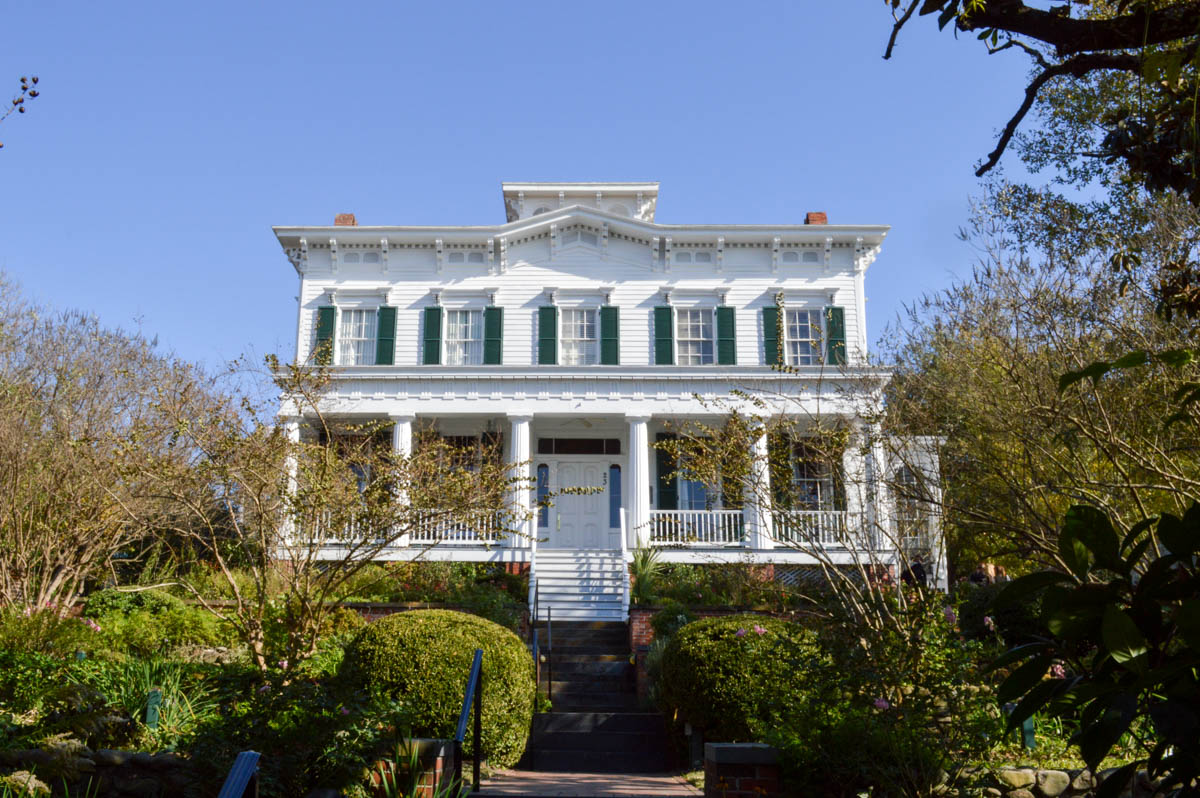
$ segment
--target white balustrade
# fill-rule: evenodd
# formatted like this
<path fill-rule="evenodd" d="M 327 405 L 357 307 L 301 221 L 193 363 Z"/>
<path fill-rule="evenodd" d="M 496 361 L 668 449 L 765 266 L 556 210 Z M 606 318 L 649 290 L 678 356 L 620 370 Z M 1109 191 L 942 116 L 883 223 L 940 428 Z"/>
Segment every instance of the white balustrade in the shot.
<path fill-rule="evenodd" d="M 779 545 L 802 547 L 819 547 L 825 549 L 867 550 L 875 547 L 869 537 L 864 537 L 862 531 L 851 527 L 849 513 L 845 511 L 829 510 L 795 510 L 774 512 L 774 536 Z"/>
<path fill-rule="evenodd" d="M 742 510 L 651 510 L 650 515 L 650 545 L 656 546 L 745 546 L 745 525 Z"/>
<path fill-rule="evenodd" d="M 464 514 L 435 509 L 424 511 L 414 522 L 408 540 L 410 544 L 421 545 L 434 544 L 495 545 L 509 530 L 503 514 L 493 511 L 478 511 Z"/>

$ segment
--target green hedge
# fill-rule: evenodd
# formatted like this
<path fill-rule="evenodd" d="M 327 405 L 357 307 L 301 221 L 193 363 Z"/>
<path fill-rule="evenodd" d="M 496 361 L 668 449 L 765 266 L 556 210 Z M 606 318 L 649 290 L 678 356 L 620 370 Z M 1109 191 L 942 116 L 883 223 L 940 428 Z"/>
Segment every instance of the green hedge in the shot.
<path fill-rule="evenodd" d="M 391 615 L 367 626 L 348 647 L 342 672 L 354 682 L 405 701 L 413 735 L 441 738 L 453 737 L 475 649 L 483 649 L 483 716 L 482 741 L 487 762 L 506 768 L 516 763 L 524 751 L 533 713 L 535 693 L 534 668 L 530 653 L 515 634 L 490 621 L 468 614 L 446 610 L 418 610 Z"/>
<path fill-rule="evenodd" d="M 795 658 L 816 656 L 814 634 L 795 624 L 765 616 L 748 614 L 703 619 L 682 627 L 673 636 L 663 655 L 659 696 L 666 714 L 701 730 L 708 741 L 746 741 L 752 738 L 751 724 L 756 719 L 765 718 L 773 708 L 786 706 L 804 686 L 792 678 Z"/>

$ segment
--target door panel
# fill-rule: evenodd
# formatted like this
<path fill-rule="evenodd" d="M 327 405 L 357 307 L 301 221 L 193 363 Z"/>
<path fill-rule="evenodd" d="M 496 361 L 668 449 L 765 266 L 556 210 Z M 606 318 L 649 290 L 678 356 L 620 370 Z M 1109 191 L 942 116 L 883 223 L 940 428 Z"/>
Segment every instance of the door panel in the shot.
<path fill-rule="evenodd" d="M 554 500 L 556 517 L 550 540 L 551 548 L 606 548 L 608 543 L 607 496 L 605 492 L 606 484 L 607 464 L 601 461 L 558 461 L 557 466 L 557 488 L 560 492 Z M 566 494 L 561 492 L 570 488 L 590 488 L 599 489 L 594 492 L 582 494 Z"/>

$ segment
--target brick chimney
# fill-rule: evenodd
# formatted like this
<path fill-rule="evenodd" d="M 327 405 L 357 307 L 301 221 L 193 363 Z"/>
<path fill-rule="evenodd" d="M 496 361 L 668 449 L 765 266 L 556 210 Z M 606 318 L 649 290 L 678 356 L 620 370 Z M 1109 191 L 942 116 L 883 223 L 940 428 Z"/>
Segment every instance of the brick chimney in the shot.
<path fill-rule="evenodd" d="M 356 216 L 352 213 L 340 213 L 335 216 L 334 226 L 357 226 Z"/>
<path fill-rule="evenodd" d="M 807 225 L 822 225 L 828 223 L 827 214 L 824 212 L 807 212 L 804 223 Z"/>

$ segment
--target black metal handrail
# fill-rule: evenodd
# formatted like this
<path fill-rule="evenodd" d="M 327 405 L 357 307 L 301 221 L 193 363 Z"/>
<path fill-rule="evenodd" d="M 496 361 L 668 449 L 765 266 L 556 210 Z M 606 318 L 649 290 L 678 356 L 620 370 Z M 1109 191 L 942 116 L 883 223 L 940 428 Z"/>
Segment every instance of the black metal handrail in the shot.
<path fill-rule="evenodd" d="M 539 632 L 535 626 L 532 631 L 531 651 L 535 668 L 535 697 L 540 698 L 540 690 L 541 682 L 540 675 L 541 669 L 539 639 Z"/>
<path fill-rule="evenodd" d="M 259 790 L 258 766 L 260 753 L 252 751 L 245 751 L 238 754 L 219 793 L 217 798 L 258 798 Z"/>
<path fill-rule="evenodd" d="M 454 740 L 455 782 L 459 790 L 463 784 L 462 773 L 463 743 L 472 704 L 474 705 L 473 743 L 474 748 L 473 767 L 473 792 L 480 791 L 480 767 L 482 758 L 481 737 L 482 693 L 482 650 L 476 648 L 463 701 Z"/>

